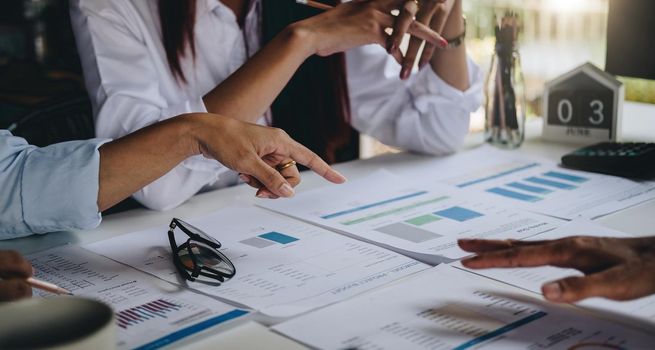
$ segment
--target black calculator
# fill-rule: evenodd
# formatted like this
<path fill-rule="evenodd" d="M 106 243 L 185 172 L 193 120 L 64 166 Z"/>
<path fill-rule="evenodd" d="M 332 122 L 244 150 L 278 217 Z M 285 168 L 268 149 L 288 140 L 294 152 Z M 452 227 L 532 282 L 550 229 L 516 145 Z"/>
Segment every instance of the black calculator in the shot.
<path fill-rule="evenodd" d="M 606 174 L 624 177 L 642 179 L 655 179 L 655 143 L 625 143 L 604 142 L 579 149 L 562 157 L 561 162 L 563 166 L 573 169 Z"/>

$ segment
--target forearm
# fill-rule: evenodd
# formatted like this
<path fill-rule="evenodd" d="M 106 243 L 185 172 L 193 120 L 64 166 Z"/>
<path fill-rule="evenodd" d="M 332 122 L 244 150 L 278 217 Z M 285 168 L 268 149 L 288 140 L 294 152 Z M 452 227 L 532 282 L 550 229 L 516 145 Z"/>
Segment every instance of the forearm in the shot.
<path fill-rule="evenodd" d="M 202 98 L 209 113 L 227 115 L 233 118 L 249 122 L 255 122 L 267 110 L 274 100 L 306 58 L 313 54 L 307 37 L 308 33 L 292 25 L 278 35 L 247 62 L 227 79 Z"/>
<path fill-rule="evenodd" d="M 432 68 L 438 76 L 450 85 L 462 91 L 468 90 L 469 82 L 465 42 L 458 47 L 453 49 L 441 50 L 437 49 L 432 57 L 431 64 Z M 456 0 L 442 33 L 445 38 L 450 39 L 454 38 L 462 34 L 465 29 L 461 0 Z"/>
<path fill-rule="evenodd" d="M 100 211 L 107 209 L 165 174 L 186 158 L 198 153 L 198 148 L 191 134 L 193 116 L 182 116 L 150 126 L 100 147 L 99 192 L 97 202 Z"/>

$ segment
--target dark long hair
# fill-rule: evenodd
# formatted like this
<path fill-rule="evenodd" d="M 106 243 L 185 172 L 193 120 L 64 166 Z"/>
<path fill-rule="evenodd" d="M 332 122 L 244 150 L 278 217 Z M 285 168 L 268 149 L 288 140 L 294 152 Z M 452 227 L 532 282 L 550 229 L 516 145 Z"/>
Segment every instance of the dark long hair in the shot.
<path fill-rule="evenodd" d="M 330 162 L 347 161 L 358 157 L 358 142 L 357 134 L 350 126 L 350 107 L 346 77 L 345 54 L 339 53 L 326 57 L 312 56 L 304 62 L 272 104 L 273 125 L 283 129 L 299 142 L 306 146 Z M 181 60 L 195 57 L 194 29 L 196 0 L 159 0 L 159 12 L 164 46 L 171 71 L 183 84 L 186 80 L 181 65 Z M 317 10 L 296 4 L 294 0 L 263 0 L 263 45 L 271 40 L 290 23 L 318 14 Z M 330 0 L 333 5 L 338 1 Z"/>

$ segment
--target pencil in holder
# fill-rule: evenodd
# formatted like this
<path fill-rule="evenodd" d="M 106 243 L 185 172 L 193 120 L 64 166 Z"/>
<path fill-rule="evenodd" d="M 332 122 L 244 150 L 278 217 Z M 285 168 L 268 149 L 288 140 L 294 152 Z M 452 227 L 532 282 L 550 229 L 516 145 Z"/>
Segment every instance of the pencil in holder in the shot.
<path fill-rule="evenodd" d="M 520 25 L 517 14 L 508 11 L 495 29 L 496 39 L 495 49 L 490 68 L 485 84 L 485 141 L 493 145 L 505 148 L 518 148 L 524 140 L 525 134 L 525 114 L 526 110 L 525 87 L 517 42 Z"/>

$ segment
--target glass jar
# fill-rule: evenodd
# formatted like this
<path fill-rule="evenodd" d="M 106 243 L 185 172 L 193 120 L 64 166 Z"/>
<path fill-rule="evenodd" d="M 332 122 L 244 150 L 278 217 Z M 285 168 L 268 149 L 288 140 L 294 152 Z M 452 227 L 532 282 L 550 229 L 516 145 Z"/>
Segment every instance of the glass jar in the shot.
<path fill-rule="evenodd" d="M 504 148 L 518 148 L 524 140 L 525 135 L 525 118 L 526 110 L 525 87 L 519 52 L 514 41 L 508 43 L 497 42 L 485 86 L 485 141 L 493 145 Z"/>

